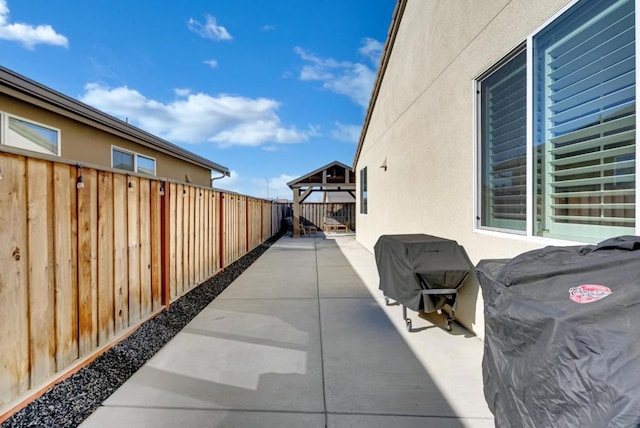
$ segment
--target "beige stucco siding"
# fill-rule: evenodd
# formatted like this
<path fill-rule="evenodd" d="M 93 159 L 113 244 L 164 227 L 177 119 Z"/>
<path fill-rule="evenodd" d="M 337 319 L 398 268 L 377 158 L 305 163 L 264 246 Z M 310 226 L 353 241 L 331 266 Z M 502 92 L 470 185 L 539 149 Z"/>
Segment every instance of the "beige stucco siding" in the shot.
<path fill-rule="evenodd" d="M 60 130 L 61 158 L 87 164 L 109 168 L 111 167 L 111 147 L 115 146 L 156 159 L 156 176 L 184 182 L 187 174 L 193 184 L 204 186 L 211 186 L 211 170 L 193 164 L 137 143 L 129 139 L 107 132 L 89 124 L 41 107 L 36 102 L 31 103 L 0 93 L 0 112 L 4 112 Z"/>
<path fill-rule="evenodd" d="M 568 0 L 515 1 L 439 0 L 408 0 L 373 110 L 356 165 L 356 173 L 368 166 L 368 215 L 357 214 L 357 240 L 371 250 L 381 234 L 424 233 L 454 239 L 464 246 L 474 264 L 485 258 L 510 258 L 525 251 L 549 245 L 551 241 L 474 230 L 475 164 L 474 119 L 474 79 L 526 40 L 527 36 L 565 6 Z M 460 297 L 457 316 L 464 325 L 483 335 L 482 300 L 476 283 L 466 286 Z M 379 168 L 386 156 L 387 170 Z"/>

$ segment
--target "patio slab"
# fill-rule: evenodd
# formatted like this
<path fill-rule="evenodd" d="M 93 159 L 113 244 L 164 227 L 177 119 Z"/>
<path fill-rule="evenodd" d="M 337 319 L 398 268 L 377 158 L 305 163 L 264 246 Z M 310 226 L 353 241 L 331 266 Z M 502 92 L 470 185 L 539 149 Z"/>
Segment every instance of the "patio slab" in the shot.
<path fill-rule="evenodd" d="M 321 312 L 325 381 L 328 413 L 335 413 L 453 417 L 457 416 L 429 375 L 411 350 L 404 341 L 377 302 L 372 298 L 353 299 L 321 299 Z"/>
<path fill-rule="evenodd" d="M 315 238 L 282 238 L 248 269 L 112 396 L 85 422 L 84 427 L 139 426 L 225 427 L 230 426 L 255 427 L 324 427 L 460 427 L 483 428 L 493 426 L 493 418 L 484 401 L 481 374 L 482 342 L 457 324 L 451 334 L 443 330 L 444 318 L 436 314 L 411 314 L 416 332 L 406 332 L 399 305 L 386 306 L 379 288 L 374 256 L 349 236 L 329 238 L 319 233 Z"/>
<path fill-rule="evenodd" d="M 226 427 L 264 427 L 297 428 L 303 427 L 316 428 L 325 428 L 325 414 L 288 413 L 282 412 L 265 412 L 221 411 L 208 410 L 163 408 L 159 409 L 145 408 L 103 408 L 97 410 L 92 417 L 83 424 L 83 428 L 119 427 L 124 428 L 164 428 L 187 427 L 209 428 Z"/>
<path fill-rule="evenodd" d="M 220 300 L 216 299 L 103 404 L 108 407 L 134 406 L 144 408 L 220 409 L 301 412 L 323 412 L 322 377 L 316 300 Z"/>

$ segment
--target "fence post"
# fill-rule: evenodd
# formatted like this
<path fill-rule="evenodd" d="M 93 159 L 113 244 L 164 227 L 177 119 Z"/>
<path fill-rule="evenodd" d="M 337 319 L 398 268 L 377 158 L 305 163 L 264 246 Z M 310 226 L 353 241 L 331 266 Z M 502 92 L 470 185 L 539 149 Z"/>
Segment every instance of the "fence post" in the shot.
<path fill-rule="evenodd" d="M 170 281 L 170 269 L 169 265 L 170 259 L 171 240 L 170 231 L 170 222 L 172 218 L 172 214 L 170 210 L 171 187 L 168 181 L 163 183 L 164 196 L 161 196 L 160 221 L 161 228 L 160 232 L 161 236 L 160 242 L 161 246 L 160 254 L 161 272 L 161 305 L 168 308 L 171 302 Z"/>
<path fill-rule="evenodd" d="M 224 269 L 225 265 L 225 248 L 224 241 L 225 241 L 224 237 L 225 233 L 224 222 L 224 195 L 221 191 L 220 195 L 219 202 L 219 249 L 220 265 L 220 269 Z"/>
<path fill-rule="evenodd" d="M 245 254 L 249 252 L 249 237 L 250 227 L 249 225 L 250 221 L 249 204 L 249 200 L 248 196 L 245 200 Z"/>

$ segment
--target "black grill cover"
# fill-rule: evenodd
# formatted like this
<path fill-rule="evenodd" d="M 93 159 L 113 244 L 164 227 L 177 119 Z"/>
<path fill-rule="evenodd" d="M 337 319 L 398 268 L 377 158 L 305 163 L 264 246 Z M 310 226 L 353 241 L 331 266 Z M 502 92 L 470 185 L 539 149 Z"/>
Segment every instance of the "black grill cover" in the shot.
<path fill-rule="evenodd" d="M 443 306 L 442 299 L 438 296 L 423 296 L 422 290 L 431 288 L 452 289 L 458 289 L 464 281 L 473 268 L 463 247 L 459 246 L 456 241 L 423 234 L 410 234 L 406 235 L 381 235 L 374 247 L 376 261 L 380 279 L 380 288 L 386 296 L 398 302 L 415 311 L 431 312 Z"/>
<path fill-rule="evenodd" d="M 483 364 L 483 373 L 485 397 L 499 427 L 640 427 L 640 237 L 626 236 L 611 239 L 594 246 L 549 247 L 525 253 L 509 261 L 481 261 L 476 268 L 484 298 L 486 331 Z"/>

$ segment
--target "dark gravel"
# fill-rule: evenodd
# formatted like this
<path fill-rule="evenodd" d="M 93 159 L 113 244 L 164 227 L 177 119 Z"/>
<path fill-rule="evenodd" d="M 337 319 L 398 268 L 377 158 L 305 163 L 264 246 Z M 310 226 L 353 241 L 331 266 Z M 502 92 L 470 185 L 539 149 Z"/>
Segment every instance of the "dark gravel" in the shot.
<path fill-rule="evenodd" d="M 80 424 L 99 407 L 101 403 L 126 381 L 247 268 L 264 253 L 280 236 L 276 236 L 258 247 L 173 303 L 169 308 L 145 323 L 131 335 L 72 376 L 54 386 L 43 395 L 2 423 L 1 428 L 18 427 L 76 427 Z"/>

